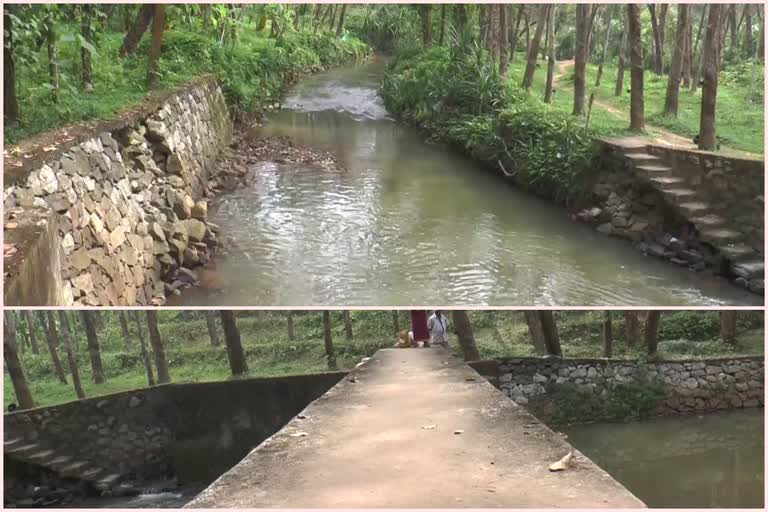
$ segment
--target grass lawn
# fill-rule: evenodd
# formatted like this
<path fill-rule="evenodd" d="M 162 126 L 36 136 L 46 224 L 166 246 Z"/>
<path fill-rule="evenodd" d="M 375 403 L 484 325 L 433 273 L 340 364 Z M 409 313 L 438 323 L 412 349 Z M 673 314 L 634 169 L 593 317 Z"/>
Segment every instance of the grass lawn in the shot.
<path fill-rule="evenodd" d="M 250 371 L 248 377 L 258 377 L 327 372 L 319 311 L 294 316 L 296 340 L 288 341 L 285 317 L 280 313 L 268 313 L 255 317 L 237 318 Z M 664 313 L 661 320 L 659 351 L 661 357 L 672 359 L 762 354 L 764 336 L 760 321 L 755 317 L 742 319 L 741 334 L 735 347 L 725 347 L 718 338 L 717 312 L 683 312 Z M 160 311 L 160 329 L 169 363 L 171 377 L 174 382 L 195 382 L 231 379 L 225 348 L 211 346 L 204 321 L 191 312 Z M 99 336 L 107 383 L 96 386 L 92 381 L 85 340 L 81 329 L 75 334 L 81 378 L 87 397 L 144 387 L 147 383 L 132 320 L 129 324 L 134 343 L 126 349 L 115 313 L 104 313 L 105 321 Z M 354 339 L 345 341 L 340 314 L 334 311 L 334 344 L 339 369 L 349 370 L 364 357 L 395 344 L 390 311 L 352 311 Z M 471 313 L 478 348 L 483 358 L 535 356 L 521 312 L 490 312 Z M 557 321 L 565 357 L 601 357 L 600 327 L 603 312 L 561 312 Z M 50 359 L 40 340 L 40 355 L 25 350 L 22 359 L 33 397 L 38 405 L 50 405 L 76 399 L 72 384 L 62 385 L 53 375 Z M 642 358 L 642 348 L 628 349 L 623 341 L 623 325 L 621 313 L 613 313 L 614 355 L 620 358 Z M 4 373 L 4 405 L 15 402 L 15 395 L 8 375 Z M 409 325 L 408 312 L 400 312 L 401 329 Z M 25 323 L 18 323 L 19 339 L 26 330 Z M 451 343 L 458 354 L 458 345 L 454 336 Z"/>

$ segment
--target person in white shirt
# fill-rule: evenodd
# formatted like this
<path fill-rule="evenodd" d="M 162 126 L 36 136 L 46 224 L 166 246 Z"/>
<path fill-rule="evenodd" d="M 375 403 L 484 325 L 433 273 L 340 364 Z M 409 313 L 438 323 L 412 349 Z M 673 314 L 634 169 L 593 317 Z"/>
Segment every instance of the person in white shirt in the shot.
<path fill-rule="evenodd" d="M 441 311 L 435 310 L 433 314 L 428 318 L 427 325 L 431 338 L 431 345 L 439 345 L 449 349 L 448 338 L 448 319 Z"/>

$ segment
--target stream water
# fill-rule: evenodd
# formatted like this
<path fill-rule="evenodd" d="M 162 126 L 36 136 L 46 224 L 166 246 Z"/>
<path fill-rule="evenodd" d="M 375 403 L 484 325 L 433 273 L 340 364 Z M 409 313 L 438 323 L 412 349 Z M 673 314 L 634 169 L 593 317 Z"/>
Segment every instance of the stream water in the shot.
<path fill-rule="evenodd" d="M 610 474 L 650 507 L 661 508 L 764 508 L 764 409 L 760 408 L 686 417 L 663 418 L 640 422 L 624 423 L 589 424 L 563 429 L 572 444 Z"/>
<path fill-rule="evenodd" d="M 600 235 L 590 227 L 570 221 L 565 210 L 520 191 L 472 161 L 443 146 L 428 144 L 417 130 L 392 121 L 376 92 L 385 65 L 376 58 L 366 64 L 338 69 L 304 79 L 286 98 L 283 109 L 270 115 L 257 135 L 288 135 L 299 144 L 330 150 L 337 156 L 343 170 L 328 171 L 310 166 L 281 165 L 268 162 L 254 165 L 249 184 L 211 204 L 210 217 L 233 242 L 227 255 L 214 260 L 202 287 L 189 290 L 168 304 L 191 305 L 300 306 L 321 304 L 331 306 L 440 304 L 473 305 L 759 305 L 762 299 L 719 279 L 697 274 L 642 255 L 625 242 Z"/>

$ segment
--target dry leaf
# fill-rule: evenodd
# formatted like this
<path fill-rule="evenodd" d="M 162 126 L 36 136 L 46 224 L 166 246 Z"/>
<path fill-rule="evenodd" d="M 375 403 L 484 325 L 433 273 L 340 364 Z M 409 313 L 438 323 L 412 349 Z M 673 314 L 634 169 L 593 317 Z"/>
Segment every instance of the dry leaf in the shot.
<path fill-rule="evenodd" d="M 306 416 L 301 414 L 296 417 L 299 419 L 305 419 L 308 417 Z"/>
<path fill-rule="evenodd" d="M 308 436 L 308 433 L 304 432 L 297 432 L 289 434 L 290 437 L 303 437 Z"/>
<path fill-rule="evenodd" d="M 572 466 L 573 462 L 573 449 L 568 454 L 558 461 L 550 465 L 549 468 L 550 471 L 561 471 L 567 469 Z"/>
<path fill-rule="evenodd" d="M 422 429 L 431 430 L 436 428 L 436 425 L 426 425 L 421 427 Z"/>
<path fill-rule="evenodd" d="M 455 430 L 453 433 L 457 435 L 464 433 L 464 430 Z"/>
<path fill-rule="evenodd" d="M 47 152 L 51 152 L 56 150 L 57 148 L 57 146 L 51 145 L 47 146 L 42 147 L 42 151 Z"/>

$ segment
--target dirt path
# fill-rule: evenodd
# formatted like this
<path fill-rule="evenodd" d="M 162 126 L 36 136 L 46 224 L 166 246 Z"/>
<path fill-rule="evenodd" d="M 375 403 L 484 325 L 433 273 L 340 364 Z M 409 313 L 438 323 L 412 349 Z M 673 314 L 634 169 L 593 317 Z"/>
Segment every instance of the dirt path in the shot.
<path fill-rule="evenodd" d="M 492 508 L 643 508 L 643 503 L 582 454 L 576 451 L 577 466 L 561 472 L 550 472 L 547 467 L 568 453 L 571 446 L 463 363 L 441 348 L 382 350 L 300 414 L 186 506 L 190 508 L 453 508 L 465 507 Z"/>
<path fill-rule="evenodd" d="M 650 125 L 646 123 L 646 129 L 647 133 L 645 137 L 658 144 L 687 149 L 697 149 L 697 147 L 690 138 L 679 135 L 660 127 Z M 625 120 L 629 125 L 629 113 L 599 99 L 595 98 L 593 105 L 598 107 L 621 119 Z M 565 78 L 575 64 L 574 59 L 557 61 L 557 71 L 554 77 L 554 81 L 560 89 L 559 83 L 561 79 Z M 760 158 L 759 155 L 724 147 L 723 146 L 722 151 L 733 155 L 754 158 Z"/>

